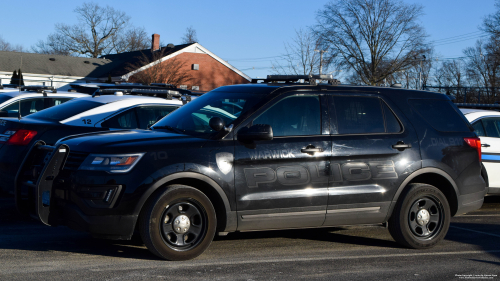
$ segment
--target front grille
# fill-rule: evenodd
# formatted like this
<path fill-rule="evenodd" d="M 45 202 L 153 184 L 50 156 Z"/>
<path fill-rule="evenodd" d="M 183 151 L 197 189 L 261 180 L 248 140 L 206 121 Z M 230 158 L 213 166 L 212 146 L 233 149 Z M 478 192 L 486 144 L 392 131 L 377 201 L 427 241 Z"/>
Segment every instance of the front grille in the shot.
<path fill-rule="evenodd" d="M 77 170 L 89 154 L 90 153 L 80 152 L 70 151 L 64 167 L 64 170 L 75 171 Z"/>

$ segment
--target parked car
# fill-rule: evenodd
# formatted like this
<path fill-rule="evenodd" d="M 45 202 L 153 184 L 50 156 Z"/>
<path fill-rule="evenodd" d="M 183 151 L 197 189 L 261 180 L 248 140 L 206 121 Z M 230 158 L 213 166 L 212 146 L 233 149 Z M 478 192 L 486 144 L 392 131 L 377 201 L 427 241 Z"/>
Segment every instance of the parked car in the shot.
<path fill-rule="evenodd" d="M 463 114 L 472 125 L 476 133 L 481 140 L 482 152 L 482 163 L 483 167 L 481 173 L 488 187 L 488 194 L 493 195 L 500 195 L 500 112 L 492 110 L 471 109 L 465 108 L 460 108 Z"/>
<path fill-rule="evenodd" d="M 45 144 L 52 145 L 59 139 L 65 136 L 76 134 L 100 131 L 127 129 L 146 129 L 160 119 L 181 106 L 183 102 L 177 99 L 127 95 L 121 94 L 117 95 L 107 95 L 75 99 L 57 107 L 50 108 L 33 114 L 21 119 L 13 118 L 0 119 L 0 167 L 0 185 L 4 191 L 14 192 L 14 176 L 31 145 L 39 140 L 43 140 Z"/>
<path fill-rule="evenodd" d="M 61 104 L 74 98 L 87 97 L 90 95 L 80 93 L 61 91 L 57 92 L 51 87 L 42 87 L 29 86 L 21 88 L 21 90 L 12 88 L 0 90 L 0 117 L 23 117 L 50 107 Z M 42 92 L 44 88 L 47 90 Z"/>
<path fill-rule="evenodd" d="M 216 232 L 222 235 L 236 231 L 326 227 L 345 225 L 386 224 L 393 239 L 407 247 L 420 249 L 433 247 L 446 236 L 450 222 L 450 217 L 478 209 L 483 203 L 486 187 L 480 173 L 480 141 L 467 120 L 445 94 L 395 88 L 340 85 L 330 75 L 317 76 L 270 76 L 261 83 L 221 87 L 205 94 L 175 111 L 154 125 L 151 130 L 134 130 L 115 132 L 99 132 L 62 138 L 53 147 L 36 142 L 19 170 L 16 182 L 16 204 L 22 212 L 31 214 L 47 225 L 66 225 L 72 228 L 90 232 L 93 236 L 115 239 L 131 239 L 135 229 L 139 231 L 144 243 L 153 254 L 168 260 L 185 260 L 201 255 L 210 244 Z M 316 84 L 316 79 L 327 80 L 328 84 Z M 236 101 L 239 106 L 227 107 L 227 103 Z M 291 83 L 302 79 L 306 83 Z"/>

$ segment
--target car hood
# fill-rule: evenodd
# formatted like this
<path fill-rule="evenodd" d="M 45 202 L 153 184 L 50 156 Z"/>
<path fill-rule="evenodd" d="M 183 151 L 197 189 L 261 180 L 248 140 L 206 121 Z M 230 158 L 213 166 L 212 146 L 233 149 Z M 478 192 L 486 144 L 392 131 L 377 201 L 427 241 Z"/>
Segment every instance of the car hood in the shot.
<path fill-rule="evenodd" d="M 176 149 L 184 147 L 188 147 L 192 148 L 197 146 L 201 147 L 207 140 L 193 137 L 186 135 L 160 131 L 146 130 L 121 130 L 118 131 L 94 133 L 71 136 L 63 139 L 58 142 L 69 146 L 70 151 L 74 151 L 92 153 L 131 153 L 144 152 L 169 149 Z"/>

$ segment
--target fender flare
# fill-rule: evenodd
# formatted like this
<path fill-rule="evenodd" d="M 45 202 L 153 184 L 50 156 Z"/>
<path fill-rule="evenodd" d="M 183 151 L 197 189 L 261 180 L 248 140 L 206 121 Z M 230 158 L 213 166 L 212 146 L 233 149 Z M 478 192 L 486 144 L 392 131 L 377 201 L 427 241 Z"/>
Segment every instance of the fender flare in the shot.
<path fill-rule="evenodd" d="M 407 185 L 411 181 L 418 176 L 425 174 L 432 173 L 437 174 L 444 177 L 445 179 L 449 181 L 451 185 L 452 185 L 456 195 L 456 199 L 458 202 L 458 197 L 460 193 L 457 186 L 455 182 L 449 174 L 444 171 L 440 169 L 436 168 L 426 167 L 428 168 L 423 168 L 416 171 L 411 174 L 401 183 L 390 204 L 389 211 L 387 215 L 386 220 L 388 220 L 391 215 L 396 204 L 399 199 L 399 197 Z"/>
<path fill-rule="evenodd" d="M 219 195 L 223 202 L 226 213 L 226 229 L 236 228 L 237 227 L 232 225 L 236 222 L 236 211 L 232 212 L 230 206 L 229 200 L 226 194 L 223 190 L 214 180 L 209 177 L 205 175 L 193 172 L 179 172 L 177 173 L 171 174 L 164 177 L 152 184 L 142 195 L 133 213 L 139 215 L 142 209 L 146 202 L 154 192 L 167 183 L 179 179 L 195 179 L 203 181 L 212 187 Z"/>

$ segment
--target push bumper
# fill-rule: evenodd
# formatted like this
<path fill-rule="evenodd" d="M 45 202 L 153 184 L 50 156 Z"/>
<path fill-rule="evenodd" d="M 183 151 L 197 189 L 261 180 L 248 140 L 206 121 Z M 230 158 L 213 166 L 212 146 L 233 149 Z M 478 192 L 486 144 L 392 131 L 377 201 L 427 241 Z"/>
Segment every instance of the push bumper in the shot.
<path fill-rule="evenodd" d="M 68 190 L 74 187 L 58 176 L 63 170 L 66 162 L 71 163 L 69 156 L 70 151 L 69 147 L 63 144 L 56 147 L 45 145 L 42 140 L 33 145 L 20 167 L 15 180 L 15 194 L 17 208 L 22 213 L 27 214 L 49 226 L 65 225 L 76 230 L 90 232 L 93 236 L 103 238 L 125 240 L 131 239 L 137 219 L 137 215 L 106 214 L 106 210 L 110 211 L 117 199 L 117 195 L 122 189 L 122 185 L 108 185 L 76 186 L 75 190 Z M 93 208 L 102 210 L 102 215 L 91 215 L 84 213 L 74 200 L 76 200 L 81 204 L 90 204 Z M 102 201 L 108 199 L 110 201 Z"/>

